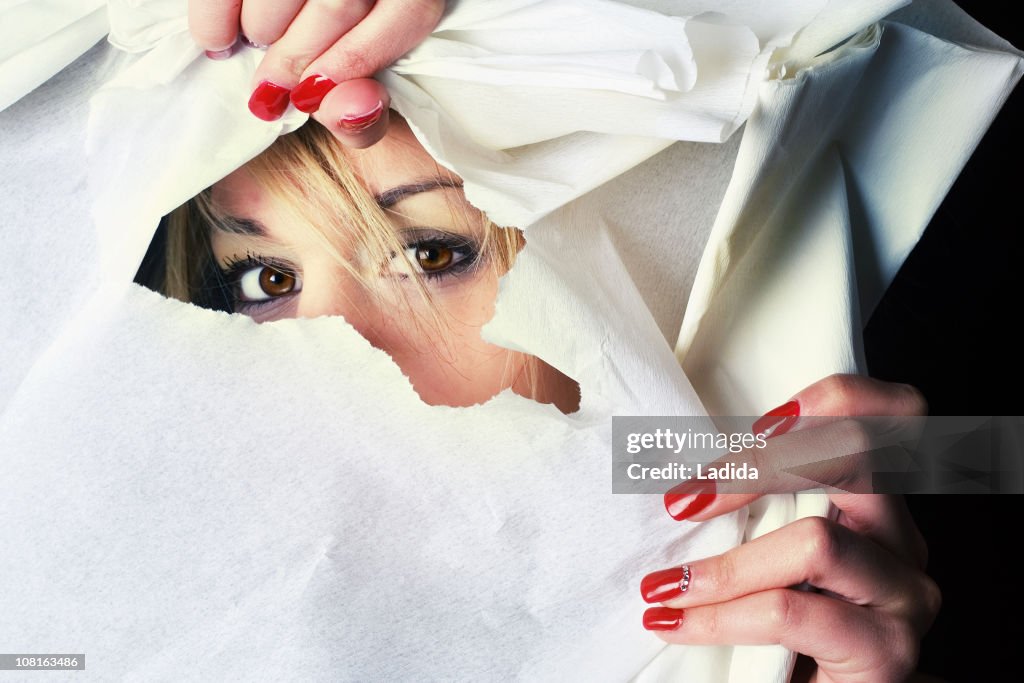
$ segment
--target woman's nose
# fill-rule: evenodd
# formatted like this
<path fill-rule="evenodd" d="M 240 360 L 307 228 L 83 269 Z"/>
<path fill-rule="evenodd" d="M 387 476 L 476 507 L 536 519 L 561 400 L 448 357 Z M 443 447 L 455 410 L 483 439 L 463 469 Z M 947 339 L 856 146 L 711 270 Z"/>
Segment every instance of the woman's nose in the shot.
<path fill-rule="evenodd" d="M 332 268 L 322 273 L 305 271 L 297 313 L 298 317 L 311 318 L 326 316 L 338 316 L 343 318 L 373 345 L 377 346 L 379 341 L 375 331 L 381 327 L 382 312 L 376 299 L 355 276 Z"/>

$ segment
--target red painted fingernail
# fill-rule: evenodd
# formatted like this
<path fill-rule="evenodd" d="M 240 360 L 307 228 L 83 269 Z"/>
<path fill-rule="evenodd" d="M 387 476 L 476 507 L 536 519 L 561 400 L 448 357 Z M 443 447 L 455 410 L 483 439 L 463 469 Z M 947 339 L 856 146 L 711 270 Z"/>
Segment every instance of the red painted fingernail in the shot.
<path fill-rule="evenodd" d="M 764 434 L 766 438 L 783 434 L 790 430 L 796 422 L 800 414 L 800 408 L 797 401 L 790 401 L 771 410 L 754 422 L 751 428 L 753 434 Z"/>
<path fill-rule="evenodd" d="M 374 109 L 364 114 L 342 117 L 339 121 L 339 125 L 347 131 L 354 133 L 364 131 L 373 125 L 380 119 L 383 112 L 383 103 L 379 101 Z"/>
<path fill-rule="evenodd" d="M 248 104 L 250 111 L 259 118 L 265 121 L 274 121 L 282 116 L 289 103 L 289 89 L 265 80 L 260 83 L 253 92 Z"/>
<path fill-rule="evenodd" d="M 667 513 L 679 522 L 690 518 L 706 508 L 714 501 L 717 489 L 714 480 L 693 480 L 677 485 L 664 494 L 664 502 Z"/>
<path fill-rule="evenodd" d="M 302 81 L 291 93 L 290 98 L 293 105 L 299 110 L 305 113 L 313 113 L 317 111 L 323 99 L 337 84 L 328 77 L 320 75 L 313 75 Z"/>
<path fill-rule="evenodd" d="M 679 566 L 654 572 L 644 577 L 641 583 L 641 593 L 644 600 L 649 603 L 663 602 L 679 596 L 688 590 L 691 580 L 691 573 L 688 565 Z"/>
<path fill-rule="evenodd" d="M 644 628 L 648 630 L 665 631 L 678 629 L 681 626 L 684 612 L 682 610 L 663 607 L 654 607 L 646 610 L 643 616 L 643 620 Z"/>

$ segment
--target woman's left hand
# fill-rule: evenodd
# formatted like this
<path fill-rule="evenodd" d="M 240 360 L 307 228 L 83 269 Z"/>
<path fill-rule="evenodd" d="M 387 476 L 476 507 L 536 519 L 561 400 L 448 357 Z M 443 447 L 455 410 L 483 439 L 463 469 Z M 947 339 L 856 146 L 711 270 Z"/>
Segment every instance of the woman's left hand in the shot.
<path fill-rule="evenodd" d="M 643 624 L 669 642 L 695 644 L 781 644 L 816 661 L 815 681 L 904 681 L 916 666 L 920 641 L 939 610 L 940 590 L 924 572 L 927 549 L 901 497 L 836 491 L 829 496 L 841 513 L 835 522 L 819 517 L 803 518 L 715 557 L 696 560 L 683 566 L 654 572 L 643 579 L 641 591 L 646 602 L 664 604 L 646 611 Z M 911 387 L 850 375 L 834 375 L 808 387 L 761 425 L 775 421 L 776 434 L 787 428 L 800 429 L 796 416 L 924 415 L 926 406 L 919 392 Z M 747 505 L 760 494 L 723 494 L 689 481 L 666 495 L 666 508 L 675 519 L 705 520 Z M 855 457 L 827 463 L 827 479 L 813 479 L 836 484 L 856 479 L 863 461 Z M 794 464 L 781 460 L 758 464 L 780 473 Z M 820 592 L 795 589 L 806 583 Z"/>
<path fill-rule="evenodd" d="M 389 65 L 423 40 L 436 26 L 444 10 L 445 0 L 188 0 L 189 27 L 193 37 L 211 59 L 228 58 L 241 33 L 250 44 L 268 47 L 253 79 L 249 108 L 255 115 L 268 121 L 281 117 L 290 102 L 328 128 L 343 145 L 359 148 L 370 146 L 385 135 L 390 101 L 386 88 L 371 78 L 376 72 Z"/>

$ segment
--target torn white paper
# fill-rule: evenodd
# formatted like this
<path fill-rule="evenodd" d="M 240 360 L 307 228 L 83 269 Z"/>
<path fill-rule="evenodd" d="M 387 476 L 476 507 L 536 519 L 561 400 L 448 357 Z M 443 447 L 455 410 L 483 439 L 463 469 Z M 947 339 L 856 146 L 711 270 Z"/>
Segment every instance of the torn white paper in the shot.
<path fill-rule="evenodd" d="M 1020 57 L 973 28 L 977 48 L 956 46 L 894 23 L 872 28 L 880 3 L 789 3 L 768 13 L 757 3 L 645 3 L 549 2 L 455 2 L 435 36 L 382 77 L 430 152 L 466 179 L 468 195 L 497 221 L 528 228 L 528 245 L 505 280 L 486 338 L 537 355 L 580 381 L 582 409 L 569 417 L 506 392 L 481 407 L 425 407 L 392 361 L 339 319 L 293 320 L 264 324 L 167 300 L 129 283 L 159 217 L 306 120 L 294 112 L 272 125 L 249 117 L 246 87 L 261 54 L 249 49 L 222 63 L 205 60 L 183 31 L 180 2 L 125 2 L 109 3 L 113 41 L 132 54 L 99 47 L 1 114 L 5 217 L 0 276 L 12 298 L 3 305 L 0 505 L 0 583 L 6 598 L 0 634 L 8 651 L 85 651 L 88 678 L 310 680 L 497 678 L 784 681 L 792 658 L 782 648 L 670 648 L 640 627 L 639 580 L 646 572 L 716 552 L 803 515 L 825 511 L 821 498 L 778 496 L 739 514 L 697 526 L 668 519 L 658 498 L 610 495 L 611 414 L 703 414 L 704 407 L 757 414 L 823 374 L 857 368 L 858 311 L 879 295 L 1020 72 Z M 668 147 L 672 141 L 725 139 L 753 111 L 741 144 Z M 567 31 L 544 33 L 567 15 L 589 20 L 594 44 Z M 840 40 L 857 33 L 856 41 L 821 59 L 800 40 Z M 772 53 L 800 34 L 783 64 L 764 82 Z M 891 187 L 915 177 L 909 208 Z M 936 1 L 942 27 L 966 22 Z M 619 56 L 607 50 L 620 33 L 635 39 Z M 664 337 L 681 326 L 677 357 Z M 862 253 L 881 254 L 878 268 L 863 267 Z M 906 82 L 928 77 L 927 98 Z M 537 40 L 516 54 L 524 31 Z"/>

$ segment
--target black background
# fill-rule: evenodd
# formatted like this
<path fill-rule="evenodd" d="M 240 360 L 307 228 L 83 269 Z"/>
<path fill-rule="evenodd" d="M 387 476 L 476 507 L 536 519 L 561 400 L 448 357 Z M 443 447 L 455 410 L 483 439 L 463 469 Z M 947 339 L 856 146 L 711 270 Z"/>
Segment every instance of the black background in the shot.
<path fill-rule="evenodd" d="M 1024 315 L 1024 258 L 1021 167 L 1022 138 L 1019 124 L 1024 118 L 1024 89 L 1016 89 L 869 321 L 864 337 L 870 374 L 881 379 L 911 383 L 924 391 L 932 415 L 1023 415 L 1024 409 L 1024 356 L 1017 324 Z M 943 591 L 943 609 L 923 644 L 920 670 L 953 681 L 1019 680 L 1017 657 L 1020 653 L 1024 602 L 1009 553 L 1022 536 L 1018 526 L 1021 496 L 919 495 L 907 497 L 913 514 L 930 545 L 929 572 Z M 963 0 L 958 4 L 987 27 L 1019 47 L 1024 45 L 1023 27 L 1012 19 L 1014 4 Z"/>

